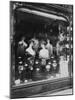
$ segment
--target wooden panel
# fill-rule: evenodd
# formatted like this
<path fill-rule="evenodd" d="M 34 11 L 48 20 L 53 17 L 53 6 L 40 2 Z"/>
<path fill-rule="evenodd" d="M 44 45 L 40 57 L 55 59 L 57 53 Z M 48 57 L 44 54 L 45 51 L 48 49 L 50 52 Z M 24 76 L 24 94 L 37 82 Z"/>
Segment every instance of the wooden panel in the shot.
<path fill-rule="evenodd" d="M 41 83 L 37 84 L 35 82 L 34 86 L 32 83 L 30 86 L 24 86 L 26 87 L 23 86 L 19 88 L 20 87 L 16 88 L 16 87 L 11 89 L 11 98 L 23 98 L 34 95 L 45 92 L 50 91 L 54 91 L 58 89 L 65 88 L 63 87 L 68 87 L 68 88 L 72 87 L 73 81 L 72 83 L 72 78 L 62 78 L 64 79 L 54 80 L 55 81 L 48 80 L 47 82 L 43 83 L 39 82 Z"/>

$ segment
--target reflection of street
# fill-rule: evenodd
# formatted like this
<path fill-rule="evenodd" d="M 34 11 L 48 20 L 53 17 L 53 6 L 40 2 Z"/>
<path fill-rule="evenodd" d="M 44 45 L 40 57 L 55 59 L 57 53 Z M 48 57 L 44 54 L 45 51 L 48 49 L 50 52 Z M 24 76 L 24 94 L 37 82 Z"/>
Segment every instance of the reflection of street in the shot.
<path fill-rule="evenodd" d="M 49 91 L 45 96 L 58 95 L 65 95 L 72 94 L 72 89 L 67 89 L 65 90 L 60 91 L 53 93 L 50 94 Z"/>
<path fill-rule="evenodd" d="M 45 96 L 46 97 L 55 96 L 68 95 L 72 95 L 73 94 L 73 90 L 71 89 L 64 89 L 66 90 L 62 90 L 57 92 L 58 91 L 51 93 L 51 91 L 47 91 L 49 92 L 42 93 L 38 95 L 30 96 L 33 97 L 44 97 Z"/>

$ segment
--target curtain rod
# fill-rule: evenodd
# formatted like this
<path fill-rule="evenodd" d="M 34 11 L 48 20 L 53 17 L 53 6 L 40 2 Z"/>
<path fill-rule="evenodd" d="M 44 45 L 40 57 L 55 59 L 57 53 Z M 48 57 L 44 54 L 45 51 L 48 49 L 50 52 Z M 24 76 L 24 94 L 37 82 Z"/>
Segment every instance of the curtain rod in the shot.
<path fill-rule="evenodd" d="M 62 16 L 60 16 L 56 15 L 43 12 L 35 10 L 33 10 L 26 8 L 18 8 L 19 11 L 21 11 L 32 14 L 38 15 L 44 17 L 50 18 L 56 20 L 61 20 L 67 22 L 67 19 Z"/>

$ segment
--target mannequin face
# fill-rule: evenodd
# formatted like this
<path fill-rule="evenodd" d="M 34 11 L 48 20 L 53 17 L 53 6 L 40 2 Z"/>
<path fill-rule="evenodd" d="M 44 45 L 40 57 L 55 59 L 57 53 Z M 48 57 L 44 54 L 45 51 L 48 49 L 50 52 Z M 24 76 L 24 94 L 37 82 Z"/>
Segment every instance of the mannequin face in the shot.
<path fill-rule="evenodd" d="M 20 40 L 24 41 L 25 39 L 25 37 L 21 37 L 23 38 Z"/>
<path fill-rule="evenodd" d="M 48 40 L 47 38 L 47 42 L 50 42 L 49 38 Z"/>
<path fill-rule="evenodd" d="M 42 46 L 40 47 L 45 48 L 45 45 L 43 44 L 40 45 Z"/>

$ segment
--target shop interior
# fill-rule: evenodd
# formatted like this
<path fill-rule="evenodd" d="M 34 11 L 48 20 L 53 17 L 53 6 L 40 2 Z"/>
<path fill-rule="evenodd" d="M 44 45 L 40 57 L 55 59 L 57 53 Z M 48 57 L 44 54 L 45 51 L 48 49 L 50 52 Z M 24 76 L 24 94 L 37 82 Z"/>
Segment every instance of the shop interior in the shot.
<path fill-rule="evenodd" d="M 30 14 L 30 13 L 19 10 L 16 10 L 14 14 L 14 33 L 15 33 L 13 37 L 13 49 L 15 57 L 14 59 L 15 59 L 14 77 L 14 83 L 15 85 L 26 84 L 34 82 L 36 82 L 49 79 L 52 80 L 57 78 L 68 77 L 69 75 L 69 71 L 68 67 L 70 59 L 68 58 L 70 58 L 69 54 L 70 50 L 69 43 L 69 33 L 67 30 L 68 25 L 67 22 L 64 21 L 59 19 L 47 18 L 43 16 L 41 16 L 34 14 Z M 64 69 L 65 67 L 65 71 Z"/>

